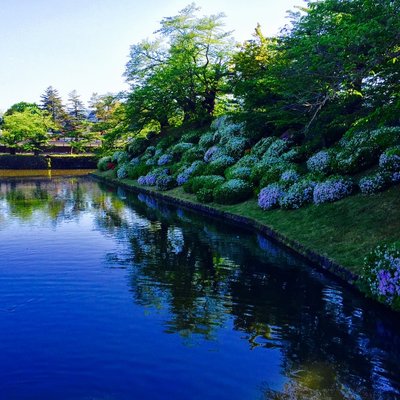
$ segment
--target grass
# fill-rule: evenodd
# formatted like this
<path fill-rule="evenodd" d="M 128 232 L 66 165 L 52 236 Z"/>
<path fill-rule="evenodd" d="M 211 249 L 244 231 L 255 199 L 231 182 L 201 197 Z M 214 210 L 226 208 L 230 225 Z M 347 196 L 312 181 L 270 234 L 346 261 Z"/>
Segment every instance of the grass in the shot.
<path fill-rule="evenodd" d="M 210 203 L 211 207 L 224 211 L 251 218 L 266 225 L 290 239 L 294 240 L 306 247 L 336 262 L 352 272 L 361 275 L 364 257 L 380 243 L 391 243 L 400 240 L 400 185 L 397 185 L 384 192 L 367 196 L 358 194 L 333 203 L 327 203 L 316 206 L 312 205 L 296 210 L 278 210 L 264 211 L 259 208 L 255 199 L 234 205 L 222 205 Z M 198 203 L 194 195 L 185 193 L 182 188 L 176 188 L 163 193 L 174 197 L 192 202 Z M 112 171 L 98 174 L 106 178 L 115 178 Z M 138 187 L 136 181 L 125 179 L 123 183 Z"/>

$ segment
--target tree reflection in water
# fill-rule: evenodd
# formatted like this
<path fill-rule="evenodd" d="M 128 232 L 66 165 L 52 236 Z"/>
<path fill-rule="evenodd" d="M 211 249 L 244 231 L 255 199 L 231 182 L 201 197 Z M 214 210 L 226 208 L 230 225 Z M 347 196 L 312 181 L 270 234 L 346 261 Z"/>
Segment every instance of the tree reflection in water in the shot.
<path fill-rule="evenodd" d="M 282 368 L 288 380 L 282 391 L 264 390 L 265 398 L 278 399 L 344 399 L 395 398 L 393 393 L 399 393 L 399 366 L 397 362 L 400 353 L 399 326 L 386 318 L 382 321 L 379 309 L 361 299 L 260 235 L 255 235 L 232 226 L 227 226 L 192 213 L 169 207 L 145 195 L 130 195 L 119 190 L 119 194 L 132 206 L 127 218 L 127 208 L 122 208 L 118 214 L 111 205 L 105 212 L 108 218 L 97 220 L 103 228 L 106 220 L 109 229 L 118 226 L 117 236 L 130 243 L 123 254 L 115 255 L 114 260 L 130 268 L 130 282 L 135 302 L 155 312 L 166 310 L 165 328 L 167 333 L 177 333 L 193 340 L 199 335 L 207 339 L 214 339 L 219 328 L 232 319 L 234 329 L 244 333 L 250 348 L 278 348 L 282 355 Z M 387 393 L 388 397 L 374 397 L 374 390 Z M 394 332 L 398 332 L 388 340 L 388 332 Z M 375 374 L 379 363 L 380 374 Z"/>
<path fill-rule="evenodd" d="M 149 313 L 158 313 L 166 333 L 181 335 L 185 343 L 194 345 L 204 340 L 217 342 L 222 327 L 231 327 L 247 340 L 249 348 L 254 351 L 278 351 L 281 356 L 281 373 L 288 380 L 283 388 L 277 391 L 267 387 L 262 389 L 265 399 L 399 399 L 400 353 L 400 325 L 393 317 L 326 277 L 303 261 L 277 246 L 262 236 L 180 209 L 167 206 L 147 196 L 129 193 L 83 179 L 72 178 L 47 181 L 36 180 L 21 187 L 16 179 L 0 183 L 0 216 L 10 212 L 22 220 L 50 220 L 54 225 L 63 219 L 77 219 L 87 212 L 94 214 L 95 229 L 116 239 L 119 249 L 106 255 L 105 264 L 110 268 L 127 268 L 132 299 Z"/>

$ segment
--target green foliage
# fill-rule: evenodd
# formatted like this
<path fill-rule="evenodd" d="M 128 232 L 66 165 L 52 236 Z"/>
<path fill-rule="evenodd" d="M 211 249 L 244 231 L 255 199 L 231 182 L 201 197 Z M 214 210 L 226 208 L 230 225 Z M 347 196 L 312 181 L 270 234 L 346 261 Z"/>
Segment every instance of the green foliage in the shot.
<path fill-rule="evenodd" d="M 131 47 L 130 58 L 127 64 L 125 74 L 131 86 L 131 91 L 128 95 L 127 102 L 127 109 L 132 128 L 137 131 L 142 130 L 147 124 L 157 123 L 160 131 L 164 132 L 168 128 L 188 121 L 210 121 L 214 111 L 216 101 L 222 90 L 223 83 L 228 73 L 228 58 L 232 50 L 233 46 L 229 32 L 223 32 L 222 14 L 201 17 L 197 16 L 199 9 L 192 4 L 181 10 L 178 15 L 165 18 L 161 21 L 157 37 L 153 40 L 145 40 Z"/>
<path fill-rule="evenodd" d="M 213 189 L 224 182 L 226 180 L 222 176 L 216 175 L 204 175 L 202 176 L 197 176 L 189 179 L 183 186 L 184 190 L 188 193 L 197 193 L 201 189 Z"/>
<path fill-rule="evenodd" d="M 112 160 L 110 156 L 107 156 L 100 158 L 97 164 L 97 169 L 101 171 L 106 171 L 108 169 L 107 167 L 110 162 L 112 162 Z"/>
<path fill-rule="evenodd" d="M 213 201 L 213 189 L 203 188 L 202 188 L 198 190 L 196 194 L 196 199 L 201 202 L 204 203 L 209 203 Z"/>
<path fill-rule="evenodd" d="M 48 132 L 54 125 L 50 118 L 37 109 L 27 108 L 21 112 L 15 112 L 9 115 L 5 116 L 0 138 L 0 142 L 12 149 L 21 149 L 37 153 L 49 142 L 50 138 Z"/>
<path fill-rule="evenodd" d="M 221 204 L 234 204 L 239 203 L 251 197 L 253 193 L 253 189 L 251 185 L 247 182 L 240 179 L 230 179 L 215 188 L 213 192 L 214 201 Z"/>
<path fill-rule="evenodd" d="M 145 176 L 151 169 L 151 167 L 146 165 L 145 163 L 141 163 L 134 165 L 130 164 L 127 168 L 127 176 L 131 179 L 137 179 L 141 176 Z"/>

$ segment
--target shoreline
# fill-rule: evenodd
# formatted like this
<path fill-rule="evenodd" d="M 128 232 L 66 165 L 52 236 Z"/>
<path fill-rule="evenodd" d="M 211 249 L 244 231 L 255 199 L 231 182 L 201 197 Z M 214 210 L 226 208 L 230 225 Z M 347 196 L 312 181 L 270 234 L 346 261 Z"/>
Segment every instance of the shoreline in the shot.
<path fill-rule="evenodd" d="M 139 193 L 143 193 L 162 200 L 171 205 L 178 205 L 193 211 L 222 220 L 229 221 L 262 234 L 277 243 L 283 246 L 288 250 L 294 253 L 312 263 L 317 267 L 327 272 L 337 278 L 342 282 L 350 286 L 365 296 L 357 283 L 362 280 L 359 275 L 349 270 L 343 266 L 327 257 L 320 254 L 297 241 L 287 237 L 283 234 L 267 225 L 252 218 L 228 211 L 223 210 L 191 200 L 179 198 L 168 192 L 161 192 L 156 190 L 126 182 L 117 179 L 104 176 L 101 173 L 93 172 L 88 175 L 101 182 L 122 187 L 132 192 Z M 392 309 L 388 306 L 371 299 L 376 303 L 383 305 L 387 309 Z"/>

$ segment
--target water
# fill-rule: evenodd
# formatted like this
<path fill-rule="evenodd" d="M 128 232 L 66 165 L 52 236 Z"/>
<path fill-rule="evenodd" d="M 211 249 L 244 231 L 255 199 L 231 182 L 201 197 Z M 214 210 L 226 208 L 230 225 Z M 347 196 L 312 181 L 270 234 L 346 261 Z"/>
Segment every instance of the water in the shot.
<path fill-rule="evenodd" d="M 400 326 L 397 315 L 389 313 L 312 268 L 308 264 L 257 234 L 187 211 L 162 204 L 147 196 L 127 193 L 98 183 L 84 177 L 4 177 L 0 178 L 0 399 L 77 399 L 81 400 L 180 399 L 400 399 Z"/>

